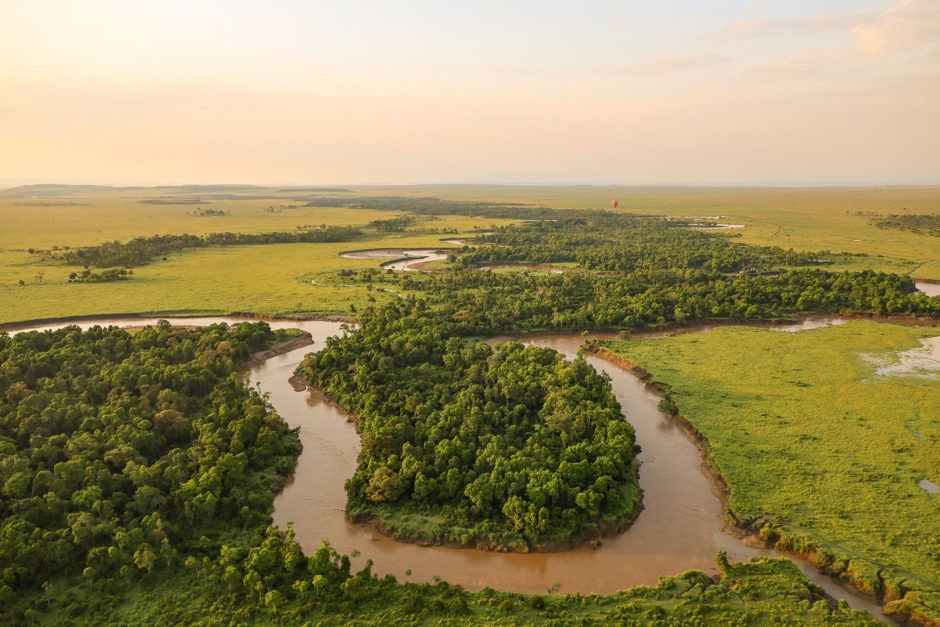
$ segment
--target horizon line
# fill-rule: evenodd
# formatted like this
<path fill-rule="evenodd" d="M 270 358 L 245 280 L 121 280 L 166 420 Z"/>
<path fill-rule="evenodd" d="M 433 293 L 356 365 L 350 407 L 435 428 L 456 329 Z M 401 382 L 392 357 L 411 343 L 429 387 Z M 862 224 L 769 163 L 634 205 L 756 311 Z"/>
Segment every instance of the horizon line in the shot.
<path fill-rule="evenodd" d="M 0 189 L 5 190 L 27 187 L 104 187 L 118 190 L 132 188 L 151 189 L 189 187 L 216 187 L 299 188 L 303 187 L 314 188 L 349 187 L 363 188 L 376 187 L 426 188 L 437 187 L 504 187 L 508 188 L 543 187 L 574 188 L 648 188 L 725 189 L 733 188 L 768 189 L 816 189 L 849 188 L 911 187 L 927 187 L 940 186 L 940 179 L 927 181 L 889 182 L 730 182 L 708 183 L 693 182 L 677 183 L 636 183 L 537 182 L 447 182 L 397 183 L 393 182 L 373 183 L 338 182 L 334 183 L 240 183 L 226 182 L 202 183 L 106 182 L 102 181 L 70 182 L 49 181 L 45 179 L 13 179 L 11 183 L 0 179 Z"/>

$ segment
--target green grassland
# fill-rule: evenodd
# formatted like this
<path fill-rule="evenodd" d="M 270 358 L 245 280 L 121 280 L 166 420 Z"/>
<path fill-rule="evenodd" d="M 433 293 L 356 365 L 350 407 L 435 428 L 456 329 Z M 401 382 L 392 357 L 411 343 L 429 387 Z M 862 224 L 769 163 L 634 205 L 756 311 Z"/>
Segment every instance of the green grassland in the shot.
<path fill-rule="evenodd" d="M 281 244 L 222 247 L 188 250 L 134 269 L 133 280 L 102 283 L 74 284 L 66 280 L 73 267 L 31 264 L 28 253 L 0 253 L 0 302 L 5 303 L 0 315 L 0 322 L 80 315 L 128 313 L 169 314 L 248 312 L 267 315 L 306 314 L 351 314 L 350 305 L 361 307 L 369 304 L 370 296 L 378 302 L 395 297 L 387 292 L 366 290 L 363 286 L 337 287 L 311 284 L 318 274 L 344 269 L 376 268 L 380 261 L 342 258 L 339 253 L 350 250 L 387 247 L 447 248 L 438 234 L 323 244 Z M 36 280 L 36 272 L 45 272 L 42 282 Z"/>
<path fill-rule="evenodd" d="M 917 486 L 922 479 L 940 483 L 940 387 L 936 371 L 920 370 L 901 375 L 877 375 L 877 363 L 897 363 L 897 353 L 920 347 L 918 340 L 940 334 L 937 328 L 912 327 L 852 320 L 846 324 L 789 334 L 764 329 L 728 327 L 701 334 L 682 334 L 656 339 L 604 342 L 600 344 L 649 371 L 656 380 L 663 382 L 678 410 L 707 440 L 709 460 L 729 485 L 728 505 L 740 522 L 762 531 L 769 541 L 783 537 L 781 548 L 807 553 L 821 565 L 890 600 L 902 596 L 907 588 L 932 590 L 933 612 L 940 610 L 940 498 Z"/>
<path fill-rule="evenodd" d="M 727 220 L 747 227 L 722 233 L 744 241 L 807 250 L 828 249 L 866 255 L 841 261 L 834 270 L 884 270 L 940 280 L 940 241 L 930 235 L 875 227 L 869 217 L 858 212 L 926 214 L 940 212 L 940 187 L 812 189 L 424 186 L 420 187 L 369 187 L 317 192 L 296 188 L 256 188 L 225 193 L 184 188 L 31 190 L 16 197 L 0 197 L 0 304 L 0 323 L 51 317 L 120 313 L 188 314 L 245 311 L 262 314 L 348 314 L 351 309 L 392 297 L 386 292 L 369 292 L 360 287 L 323 287 L 309 283 L 318 273 L 378 266 L 380 261 L 340 259 L 339 251 L 385 247 L 438 247 L 442 238 L 466 236 L 476 230 L 514 221 L 463 216 L 420 216 L 405 232 L 379 232 L 369 228 L 361 241 L 332 244 L 285 244 L 188 250 L 134 270 L 133 280 L 98 284 L 68 284 L 67 275 L 81 268 L 52 264 L 26 252 L 31 248 L 75 247 L 160 234 L 285 231 L 322 224 L 362 226 L 397 214 L 373 209 L 307 207 L 306 198 L 368 196 L 437 197 L 454 200 L 514 202 L 568 209 L 610 208 L 610 199 L 619 199 L 618 211 L 667 215 L 728 216 Z M 198 208 L 224 212 L 221 216 L 194 216 Z M 188 204 L 149 204 L 140 201 L 155 199 L 165 202 L 184 201 Z M 432 269 L 447 266 L 438 261 Z"/>

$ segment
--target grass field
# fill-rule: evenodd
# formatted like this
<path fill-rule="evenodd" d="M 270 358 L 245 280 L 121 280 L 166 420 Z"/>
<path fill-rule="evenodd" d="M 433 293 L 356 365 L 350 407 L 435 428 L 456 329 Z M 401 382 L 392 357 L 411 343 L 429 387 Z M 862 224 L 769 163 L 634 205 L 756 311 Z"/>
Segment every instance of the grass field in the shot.
<path fill-rule="evenodd" d="M 394 246 L 421 248 L 451 246 L 440 242 L 441 235 L 422 235 L 350 242 L 315 244 L 282 244 L 222 247 L 188 250 L 134 269 L 133 280 L 101 283 L 69 283 L 66 278 L 73 267 L 31 265 L 28 253 L 0 253 L 0 302 L 5 303 L 0 315 L 0 322 L 79 315 L 122 313 L 169 314 L 247 312 L 268 315 L 299 314 L 350 314 L 350 305 L 366 306 L 370 295 L 378 302 L 396 296 L 380 290 L 368 291 L 363 287 L 330 287 L 312 284 L 319 273 L 338 270 L 377 267 L 380 261 L 340 258 L 343 251 Z M 35 277 L 38 271 L 46 273 L 41 283 Z M 25 286 L 17 285 L 21 278 Z"/>
<path fill-rule="evenodd" d="M 855 321 L 846 324 L 789 334 L 765 329 L 727 327 L 700 334 L 683 334 L 655 339 L 602 342 L 604 346 L 644 368 L 670 387 L 669 395 L 680 411 L 708 440 L 711 461 L 730 486 L 729 507 L 746 523 L 772 521 L 785 526 L 776 532 L 798 539 L 789 549 L 813 553 L 812 542 L 824 550 L 815 558 L 838 572 L 840 559 L 852 559 L 847 578 L 870 579 L 871 587 L 890 587 L 907 578 L 906 587 L 940 589 L 940 498 L 917 485 L 924 479 L 940 484 L 940 388 L 938 371 L 923 367 L 901 374 L 878 374 L 878 369 L 900 364 L 898 354 L 920 355 L 919 340 L 940 335 L 940 329 Z"/>
<path fill-rule="evenodd" d="M 247 312 L 269 315 L 290 314 L 350 314 L 350 304 L 359 307 L 369 304 L 370 296 L 378 302 L 395 296 L 382 291 L 369 292 L 362 287 L 347 288 L 312 285 L 318 273 L 379 266 L 379 261 L 340 258 L 342 251 L 383 247 L 422 248 L 453 247 L 440 241 L 456 235 L 428 231 L 456 230 L 460 234 L 513 221 L 454 216 L 418 218 L 417 223 L 404 233 L 372 233 L 360 240 L 339 243 L 217 247 L 189 250 L 135 269 L 133 280 L 104 283 L 68 284 L 67 276 L 79 268 L 42 262 L 29 248 L 77 247 L 158 234 L 286 231 L 323 224 L 362 226 L 373 220 L 392 218 L 394 212 L 354 209 L 302 207 L 303 203 L 291 199 L 299 193 L 278 193 L 279 199 L 216 200 L 198 205 L 150 205 L 139 201 L 164 195 L 148 190 L 31 198 L 0 198 L 0 216 L 5 226 L 0 232 L 0 323 L 43 318 L 119 313 L 173 314 Z M 197 207 L 226 212 L 224 216 L 194 216 Z"/>
<path fill-rule="evenodd" d="M 429 230 L 455 230 L 460 234 L 512 221 L 456 216 L 421 218 L 404 233 L 376 233 L 355 242 L 231 247 L 193 250 L 136 269 L 133 280 L 98 284 L 67 284 L 66 276 L 79 268 L 44 263 L 26 250 L 68 246 L 74 247 L 159 234 L 286 231 L 316 225 L 364 225 L 373 220 L 393 217 L 393 211 L 305 207 L 305 197 L 362 195 L 431 196 L 459 200 L 518 202 L 562 208 L 610 208 L 610 199 L 618 198 L 620 211 L 673 215 L 722 216 L 747 228 L 727 232 L 745 241 L 814 250 L 822 248 L 871 255 L 851 258 L 833 269 L 872 269 L 902 273 L 914 271 L 917 277 L 940 279 L 940 238 L 903 231 L 876 229 L 861 212 L 896 213 L 935 213 L 940 211 L 940 187 L 803 189 L 441 186 L 349 188 L 348 192 L 261 188 L 225 193 L 225 199 L 210 191 L 167 189 L 33 191 L 20 197 L 0 197 L 0 304 L 0 323 L 40 318 L 113 313 L 222 313 L 242 311 L 264 314 L 344 314 L 369 302 L 391 297 L 387 292 L 350 288 L 317 286 L 310 283 L 317 273 L 345 268 L 377 267 L 379 262 L 338 258 L 342 250 L 385 247 L 443 247 L 439 240 L 457 235 L 433 234 Z M 147 204 L 141 200 L 197 198 L 200 204 Z M 222 216 L 193 216 L 198 208 L 225 212 Z"/>

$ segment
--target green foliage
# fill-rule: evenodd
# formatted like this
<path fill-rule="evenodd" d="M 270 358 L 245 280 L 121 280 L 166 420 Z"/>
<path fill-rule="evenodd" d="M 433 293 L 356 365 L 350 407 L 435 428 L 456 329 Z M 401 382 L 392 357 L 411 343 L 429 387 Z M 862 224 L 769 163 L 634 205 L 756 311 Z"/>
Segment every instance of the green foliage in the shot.
<path fill-rule="evenodd" d="M 438 520 L 430 539 L 446 538 L 467 544 L 486 537 L 499 544 L 516 546 L 554 541 L 563 543 L 574 534 L 597 535 L 599 521 L 616 527 L 629 517 L 639 503 L 634 464 L 634 435 L 610 389 L 609 382 L 581 359 L 567 363 L 557 352 L 509 343 L 495 347 L 461 340 L 462 327 L 417 305 L 413 311 L 390 306 L 363 314 L 361 330 L 343 339 L 330 340 L 324 350 L 308 358 L 297 371 L 356 415 L 363 442 L 359 468 L 346 484 L 351 514 L 376 513 L 390 524 L 389 509 L 427 514 Z"/>
<path fill-rule="evenodd" d="M 408 227 L 413 225 L 415 221 L 414 217 L 406 216 L 401 216 L 395 218 L 378 220 L 374 220 L 368 223 L 368 226 L 382 232 L 399 232 L 403 231 Z"/>
<path fill-rule="evenodd" d="M 908 276 L 867 271 L 834 273 L 810 266 L 824 262 L 829 253 L 802 253 L 776 248 L 735 244 L 722 237 L 680 227 L 680 222 L 598 213 L 591 219 L 573 218 L 498 229 L 493 235 L 479 237 L 477 249 L 465 248 L 454 270 L 431 273 L 343 273 L 338 280 L 387 285 L 390 291 L 419 295 L 455 320 L 474 327 L 480 334 L 550 329 L 629 328 L 708 319 L 779 319 L 798 312 L 940 315 L 940 301 L 917 291 Z M 576 262 L 588 270 L 555 274 L 536 272 L 480 272 L 477 265 L 507 261 L 531 264 Z"/>
<path fill-rule="evenodd" d="M 505 262 L 523 262 L 532 264 L 574 262 L 587 270 L 623 273 L 658 270 L 697 270 L 712 278 L 724 273 L 753 272 L 772 270 L 781 266 L 819 265 L 829 263 L 830 253 L 797 252 L 776 247 L 733 244 L 727 237 L 719 237 L 690 228 L 689 221 L 596 212 L 583 213 L 567 212 L 562 217 L 517 226 L 500 228 L 492 234 L 477 238 L 476 242 L 481 245 L 463 256 L 460 261 L 465 267 Z"/>
<path fill-rule="evenodd" d="M 325 544 L 313 557 L 296 560 L 297 550 L 290 533 L 270 532 L 255 536 L 241 551 L 227 546 L 217 560 L 188 558 L 184 567 L 166 574 L 143 575 L 141 579 L 115 579 L 93 583 L 76 576 L 55 579 L 39 591 L 6 600 L 1 616 L 7 624 L 203 624 L 340 624 L 509 625 L 552 623 L 597 625 L 614 624 L 639 625 L 881 625 L 867 613 L 850 610 L 846 604 L 831 607 L 790 561 L 779 559 L 764 559 L 753 563 L 733 564 L 716 580 L 697 570 L 662 579 L 656 587 L 639 587 L 609 595 L 526 595 L 485 589 L 471 593 L 443 582 L 432 584 L 397 583 L 393 578 L 374 578 L 368 566 L 354 575 L 349 570 L 349 562 Z"/>
<path fill-rule="evenodd" d="M 698 572 L 664 579 L 661 585 L 603 597 L 531 597 L 486 591 L 473 595 L 443 584 L 401 584 L 372 577 L 370 566 L 353 576 L 348 558 L 325 546 L 310 557 L 302 555 L 290 532 L 270 530 L 267 517 L 279 473 L 290 472 L 296 437 L 233 372 L 248 353 L 273 341 L 269 330 L 233 338 L 233 330 L 124 332 L 67 330 L 0 339 L 0 599 L 3 623 L 98 623 L 292 622 L 590 622 L 648 624 L 827 624 L 865 620 L 841 607 L 830 610 L 789 563 L 725 564 L 719 583 Z M 939 314 L 937 300 L 914 294 L 909 278 L 872 272 L 831 274 L 816 267 L 839 256 L 743 245 L 686 228 L 688 224 L 594 212 L 569 213 L 524 204 L 404 198 L 304 198 L 312 207 L 343 207 L 433 215 L 544 220 L 482 238 L 457 261 L 458 270 L 432 274 L 361 272 L 336 287 L 316 289 L 337 298 L 350 279 L 406 295 L 396 306 L 362 310 L 362 331 L 330 345 L 307 363 L 306 375 L 358 413 L 364 456 L 348 486 L 351 503 L 361 511 L 465 542 L 491 537 L 510 545 L 555 541 L 622 520 L 636 502 L 632 434 L 603 380 L 580 362 L 565 364 L 551 351 L 475 344 L 468 336 L 544 328 L 573 329 L 658 325 L 704 318 L 775 318 L 797 311 Z M 181 248 L 297 241 L 343 241 L 360 235 L 352 226 L 307 230 L 297 232 L 160 236 L 53 253 L 60 261 L 96 267 L 138 265 Z M 810 552 L 834 571 L 854 573 L 883 588 L 897 611 L 922 617 L 938 606 L 936 596 L 899 570 L 884 572 L 821 546 L 816 536 L 768 524 L 757 509 L 743 511 L 769 539 Z M 312 303 L 283 285 L 298 283 L 286 246 L 280 249 L 281 291 L 271 291 L 267 275 L 263 292 L 284 311 L 311 311 Z M 579 265 L 581 270 L 563 275 L 478 272 L 471 268 L 498 260 Z M 74 294 L 110 294 L 103 285 L 69 287 Z M 759 448 L 740 462 L 757 469 L 768 454 Z M 850 471 L 875 486 L 880 472 L 866 467 Z M 313 265 L 328 266 L 337 250 L 324 247 Z M 372 225 L 396 229 L 408 226 L 397 217 Z M 213 250 L 217 263 L 232 266 L 229 251 Z M 211 307 L 220 307 L 219 283 L 212 281 Z M 781 460 L 798 448 L 789 440 Z M 122 290 L 120 306 L 135 302 Z"/>
<path fill-rule="evenodd" d="M 884 229 L 893 229 L 906 230 L 918 233 L 935 236 L 940 236 L 940 215 L 936 214 L 893 214 L 889 215 L 872 218 L 873 224 L 879 228 Z"/>
<path fill-rule="evenodd" d="M 631 273 L 625 276 L 600 276 L 585 272 L 560 275 L 541 273 L 460 271 L 434 274 L 404 273 L 384 277 L 391 290 L 416 294 L 437 304 L 441 311 L 477 329 L 479 334 L 518 332 L 547 329 L 630 328 L 719 319 L 783 319 L 795 313 L 869 312 L 879 314 L 940 315 L 940 300 L 915 292 L 909 277 L 868 271 L 853 273 L 832 273 L 817 269 L 790 270 L 775 276 L 735 276 L 731 278 L 710 278 L 695 270 L 666 269 Z"/>
<path fill-rule="evenodd" d="M 82 332 L 76 327 L 0 337 L 0 486 L 0 584 L 16 589 L 33 588 L 57 574 L 80 571 L 93 581 L 174 565 L 181 554 L 210 548 L 225 532 L 267 521 L 274 472 L 288 473 L 299 447 L 295 436 L 257 393 L 245 387 L 236 371 L 247 356 L 276 342 L 285 335 L 272 332 L 266 323 L 214 326 L 197 330 L 177 329 L 165 323 L 131 334 L 113 327 Z"/>
<path fill-rule="evenodd" d="M 100 273 L 94 273 L 87 269 L 80 273 L 71 273 L 68 278 L 70 283 L 91 283 L 124 280 L 130 279 L 133 274 L 133 270 L 123 269 L 107 269 Z"/>
<path fill-rule="evenodd" d="M 158 257 L 184 249 L 224 245 L 339 242 L 351 240 L 362 235 L 361 230 L 355 227 L 327 226 L 325 228 L 288 232 L 280 232 L 253 234 L 239 233 L 211 233 L 204 236 L 190 235 L 160 235 L 134 238 L 124 243 L 115 241 L 93 246 L 69 249 L 51 256 L 69 265 L 103 268 L 120 266 L 127 267 L 143 265 Z"/>

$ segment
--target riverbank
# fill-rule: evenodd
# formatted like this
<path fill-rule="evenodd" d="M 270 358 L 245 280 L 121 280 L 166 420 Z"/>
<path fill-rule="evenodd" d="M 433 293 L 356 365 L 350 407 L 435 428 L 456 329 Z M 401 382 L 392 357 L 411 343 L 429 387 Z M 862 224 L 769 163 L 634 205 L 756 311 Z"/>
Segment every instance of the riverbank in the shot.
<path fill-rule="evenodd" d="M 607 521 L 600 517 L 594 523 L 596 531 L 592 533 L 576 532 L 564 537 L 541 543 L 520 542 L 511 542 L 491 536 L 477 536 L 467 540 L 461 540 L 457 530 L 451 530 L 446 527 L 420 523 L 413 526 L 399 522 L 403 519 L 428 519 L 440 516 L 432 513 L 406 512 L 380 513 L 376 512 L 346 513 L 350 521 L 396 541 L 426 547 L 438 546 L 456 549 L 470 549 L 488 552 L 513 553 L 561 553 L 587 547 L 597 549 L 603 541 L 617 536 L 625 531 L 638 517 L 643 509 L 641 489 L 641 499 L 627 516 L 617 521 Z"/>
<path fill-rule="evenodd" d="M 241 369 L 246 370 L 253 368 L 274 357 L 285 354 L 303 347 L 313 345 L 314 341 L 310 333 L 305 332 L 298 337 L 277 344 L 266 350 L 257 352 L 249 356 Z"/>
<path fill-rule="evenodd" d="M 726 331 L 720 338 L 667 338 L 668 348 L 664 346 L 653 353 L 653 347 L 630 341 L 621 344 L 625 349 L 629 348 L 630 357 L 594 344 L 586 345 L 585 350 L 632 372 L 644 381 L 649 389 L 661 397 L 661 408 L 673 416 L 674 423 L 687 432 L 690 438 L 699 446 L 703 460 L 703 467 L 707 468 L 721 497 L 727 523 L 734 528 L 750 543 L 797 555 L 811 563 L 821 572 L 845 582 L 855 590 L 883 604 L 885 614 L 904 620 L 915 620 L 923 624 L 938 624 L 937 603 L 940 599 L 940 592 L 925 581 L 918 581 L 916 566 L 925 560 L 929 563 L 929 552 L 923 553 L 923 541 L 930 542 L 923 532 L 907 554 L 903 552 L 908 543 L 899 546 L 898 539 L 892 539 L 889 545 L 879 544 L 879 537 L 899 538 L 908 535 L 903 530 L 911 527 L 903 521 L 908 521 L 912 524 L 928 515 L 922 507 L 915 512 L 912 507 L 926 498 L 918 496 L 919 489 L 914 486 L 923 470 L 906 473 L 903 485 L 891 483 L 889 468 L 883 468 L 874 464 L 888 453 L 884 453 L 878 439 L 872 439 L 867 430 L 867 416 L 893 415 L 873 406 L 860 415 L 857 409 L 853 412 L 849 405 L 842 407 L 843 401 L 837 401 L 827 412 L 839 416 L 844 412 L 853 417 L 848 425 L 837 419 L 839 434 L 850 441 L 863 441 L 868 454 L 861 459 L 849 457 L 831 468 L 823 460 L 818 464 L 821 468 L 811 469 L 813 462 L 807 462 L 806 468 L 796 472 L 807 476 L 799 482 L 805 495 L 830 494 L 828 500 L 809 497 L 818 508 L 825 504 L 830 507 L 821 511 L 810 510 L 803 515 L 822 522 L 822 529 L 830 529 L 825 523 L 833 506 L 837 514 L 843 517 L 834 525 L 841 530 L 836 542 L 831 541 L 833 536 L 830 532 L 811 531 L 803 521 L 799 527 L 789 524 L 782 524 L 763 512 L 776 511 L 770 503 L 789 494 L 789 488 L 782 485 L 773 488 L 761 482 L 768 478 L 758 472 L 759 461 L 753 459 L 755 453 L 747 444 L 752 438 L 761 453 L 760 458 L 778 459 L 778 455 L 782 455 L 781 464 L 762 464 L 772 469 L 770 477 L 776 473 L 780 480 L 789 477 L 794 464 L 800 464 L 800 451 L 815 441 L 830 442 L 826 424 L 821 424 L 817 408 L 805 405 L 805 414 L 817 416 L 813 422 L 819 432 L 817 437 L 802 435 L 796 424 L 787 422 L 787 414 L 776 394 L 752 389 L 750 394 L 766 402 L 751 410 L 741 409 L 750 405 L 733 404 L 737 409 L 726 407 L 718 399 L 740 399 L 748 393 L 738 387 L 725 389 L 717 382 L 726 379 L 739 381 L 742 374 L 727 372 L 728 366 L 721 359 L 712 356 L 711 346 L 721 346 L 732 341 Z M 793 390 L 799 390 L 811 385 L 812 394 L 825 395 L 819 398 L 830 398 L 830 393 L 820 390 L 830 384 L 825 381 L 804 383 L 792 367 L 791 362 L 779 359 L 789 351 L 776 346 L 797 340 L 788 338 L 773 338 L 774 371 L 782 373 L 786 380 L 796 379 Z M 884 524 L 871 527 L 869 544 L 874 543 L 872 550 L 867 552 L 854 551 L 848 548 L 849 538 L 855 537 L 854 543 L 858 544 L 857 536 L 848 535 L 847 521 L 854 521 L 853 530 L 865 520 L 863 513 L 855 514 L 856 509 L 874 515 L 871 521 L 883 520 Z M 640 366 L 633 354 L 644 356 L 644 364 L 654 355 L 660 355 L 653 361 L 660 370 L 666 353 L 670 355 L 669 363 L 681 362 L 683 366 L 669 369 L 670 375 L 660 374 L 657 378 L 672 382 L 681 382 L 680 389 L 654 378 L 647 367 Z M 918 443 L 919 432 L 903 434 L 916 428 L 924 432 L 920 420 L 913 423 L 890 429 L 880 438 L 895 443 L 888 450 L 896 449 L 911 436 Z M 931 467 L 931 461 L 922 459 L 923 454 L 929 455 L 929 444 L 920 454 L 908 447 L 914 445 L 903 445 L 904 452 L 901 468 L 910 465 L 922 469 Z M 750 486 L 731 481 L 722 471 L 731 458 L 735 477 L 745 473 L 754 474 Z M 722 439 L 722 464 L 717 461 L 714 443 L 704 434 L 734 432 L 734 437 Z M 888 499 L 896 510 L 891 517 L 891 523 L 884 519 L 884 507 L 869 503 L 867 492 L 873 492 L 870 498 Z M 885 559 L 884 549 L 888 546 L 898 547 L 892 551 L 902 550 L 901 555 L 917 555 L 918 549 L 913 547 L 921 546 L 921 558 L 913 562 L 903 557 L 896 557 L 894 561 Z M 863 387 L 849 393 L 840 382 L 834 389 L 842 391 L 846 398 L 856 398 L 864 392 L 866 401 L 875 391 L 863 382 Z M 861 463 L 865 466 L 864 477 L 858 477 L 865 484 L 840 489 L 830 483 L 835 480 L 852 483 Z M 753 381 L 768 381 L 760 369 L 759 365 L 748 362 L 746 369 Z M 836 360 L 817 357 L 808 358 L 815 363 L 828 363 L 827 374 L 842 368 Z M 776 432 L 781 448 L 790 450 L 790 454 L 776 452 L 776 446 L 762 427 L 765 423 L 771 432 Z M 838 338 L 856 337 L 863 329 L 846 327 L 838 332 Z M 681 372 L 707 373 L 706 378 L 678 378 L 674 371 Z M 744 515 L 737 511 L 732 502 L 734 493 L 737 503 L 752 503 Z M 752 353 L 762 351 L 760 343 L 754 344 L 755 340 L 748 340 Z M 883 488 L 877 483 L 873 483 L 871 477 L 882 477 L 889 483 Z M 736 416 L 748 410 L 747 419 L 730 419 L 729 411 Z M 825 453 L 809 453 L 812 459 L 825 460 Z M 846 427 L 855 429 L 856 419 L 862 432 L 845 432 Z M 893 385 L 894 381 L 884 377 L 879 385 Z M 898 383 L 905 394 L 911 394 L 910 388 Z M 733 347 L 739 352 L 743 345 L 737 341 Z M 694 412 L 695 422 L 687 418 L 688 412 Z M 699 425 L 700 419 L 713 414 L 711 418 Z M 879 430 L 884 431 L 887 425 L 879 423 Z M 894 422 L 903 422 L 908 419 L 898 417 Z M 839 452 L 844 456 L 850 453 L 839 448 Z M 767 412 L 780 412 L 776 418 Z M 817 335 L 813 339 L 819 342 L 824 341 Z M 843 465 L 843 472 L 839 473 L 836 468 Z M 749 496 L 756 489 L 760 495 Z M 824 483 L 819 485 L 820 479 L 813 476 L 821 476 Z M 797 440 L 802 446 L 793 448 Z M 875 550 L 874 546 L 883 546 L 882 550 Z M 881 496 L 883 492 L 894 496 Z M 917 410 L 911 408 L 916 418 Z M 904 571 L 897 564 L 904 564 Z M 858 378 L 853 373 L 849 378 Z M 701 366 L 693 365 L 697 360 Z M 737 485 L 738 492 L 732 493 Z M 684 366 L 690 360 L 692 365 Z M 888 406 L 893 403 L 886 399 Z M 912 452 L 918 455 L 911 457 Z"/>
<path fill-rule="evenodd" d="M 355 318 L 343 315 L 295 315 L 273 316 L 248 312 L 216 313 L 200 311 L 181 311 L 157 315 L 137 312 L 123 313 L 82 315 L 35 319 L 4 323 L 0 323 L 0 332 L 27 330 L 34 327 L 58 328 L 72 324 L 87 326 L 102 322 L 109 322 L 118 326 L 125 322 L 136 323 L 142 325 L 151 321 L 183 319 L 203 320 L 220 319 L 219 321 L 257 321 L 274 322 L 295 321 L 299 322 L 316 321 L 355 323 Z"/>

